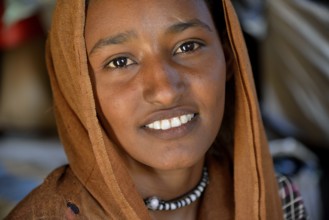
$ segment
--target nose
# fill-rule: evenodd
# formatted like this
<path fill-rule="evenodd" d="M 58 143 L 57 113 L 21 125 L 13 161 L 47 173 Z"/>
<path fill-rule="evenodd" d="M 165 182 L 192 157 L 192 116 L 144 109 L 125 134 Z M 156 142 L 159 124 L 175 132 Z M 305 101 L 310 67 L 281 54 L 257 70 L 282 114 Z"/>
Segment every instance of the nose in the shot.
<path fill-rule="evenodd" d="M 184 75 L 176 68 L 172 65 L 163 61 L 158 61 L 154 60 L 148 64 L 150 65 L 146 65 L 143 71 L 143 96 L 146 101 L 153 104 L 163 107 L 169 107 L 177 104 L 183 95 L 186 89 L 186 84 Z"/>

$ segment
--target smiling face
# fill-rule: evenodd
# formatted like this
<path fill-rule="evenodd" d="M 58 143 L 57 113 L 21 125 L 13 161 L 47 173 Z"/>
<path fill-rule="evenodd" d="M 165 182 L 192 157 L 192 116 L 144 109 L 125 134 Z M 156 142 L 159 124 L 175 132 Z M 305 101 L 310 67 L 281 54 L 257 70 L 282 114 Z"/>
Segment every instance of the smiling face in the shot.
<path fill-rule="evenodd" d="M 223 116 L 226 78 L 226 66 L 222 46 L 206 4 L 202 1 L 196 0 L 167 0 L 163 1 L 149 0 L 94 0 L 88 7 L 85 35 L 89 62 L 96 85 L 96 91 L 102 112 L 109 126 L 108 134 L 127 153 L 127 160 L 129 164 L 146 165 L 155 169 L 168 170 L 188 167 L 200 162 L 212 144 L 219 130 Z"/>

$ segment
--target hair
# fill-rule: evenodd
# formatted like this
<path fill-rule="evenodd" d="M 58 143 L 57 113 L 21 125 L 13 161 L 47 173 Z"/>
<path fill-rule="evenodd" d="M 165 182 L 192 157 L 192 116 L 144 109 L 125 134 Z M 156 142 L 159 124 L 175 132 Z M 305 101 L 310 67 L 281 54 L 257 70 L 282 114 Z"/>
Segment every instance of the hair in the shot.
<path fill-rule="evenodd" d="M 222 2 L 217 0 L 204 0 L 206 3 L 210 12 L 215 25 L 222 44 L 225 57 L 226 61 L 227 73 L 228 79 L 227 80 L 225 92 L 225 104 L 224 113 L 221 126 L 218 134 L 211 150 L 211 154 L 212 153 L 219 156 L 224 156 L 229 155 L 232 157 L 233 146 L 234 142 L 234 114 L 235 96 L 234 71 L 235 61 L 231 45 L 229 39 L 227 31 L 226 24 Z"/>

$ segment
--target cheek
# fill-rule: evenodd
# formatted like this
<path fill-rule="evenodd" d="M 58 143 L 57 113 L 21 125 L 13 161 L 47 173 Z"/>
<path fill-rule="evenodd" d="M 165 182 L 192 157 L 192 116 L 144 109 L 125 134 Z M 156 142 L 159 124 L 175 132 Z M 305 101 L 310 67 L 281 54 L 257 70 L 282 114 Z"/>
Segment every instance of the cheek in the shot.
<path fill-rule="evenodd" d="M 209 62 L 209 65 L 205 65 L 205 69 L 199 71 L 203 74 L 201 74 L 197 88 L 200 92 L 204 93 L 204 99 L 208 100 L 209 104 L 217 106 L 217 105 L 221 105 L 225 96 L 226 74 L 226 64 L 223 57 L 221 58 L 223 59 L 214 59 Z"/>
<path fill-rule="evenodd" d="M 212 89 L 215 95 L 214 101 L 214 108 L 215 114 L 217 113 L 220 117 L 221 120 L 224 110 L 225 97 L 226 77 L 226 66 L 224 61 L 221 66 L 220 64 L 219 71 L 218 73 L 217 71 L 217 77 L 214 77 L 213 81 L 210 82 L 214 83 L 212 85 Z"/>
<path fill-rule="evenodd" d="M 208 67 L 204 70 L 203 75 L 200 80 L 195 89 L 196 94 L 198 94 L 200 100 L 202 101 L 201 106 L 203 107 L 203 111 L 206 112 L 206 117 L 207 122 L 214 130 L 219 129 L 221 122 L 224 110 L 225 97 L 226 75 L 226 65 L 224 59 L 217 59 L 217 63 L 216 61 L 210 62 L 214 65 L 208 65 Z"/>
<path fill-rule="evenodd" d="M 111 132 L 118 133 L 117 130 L 122 130 L 125 122 L 128 122 L 127 117 L 132 114 L 129 110 L 137 108 L 133 103 L 134 98 L 131 96 L 134 94 L 133 92 L 129 93 L 127 91 L 123 91 L 120 87 L 116 87 L 112 85 L 106 85 L 105 83 L 97 86 L 97 94 L 99 101 L 102 113 L 103 113 L 107 122 L 111 129 Z"/>

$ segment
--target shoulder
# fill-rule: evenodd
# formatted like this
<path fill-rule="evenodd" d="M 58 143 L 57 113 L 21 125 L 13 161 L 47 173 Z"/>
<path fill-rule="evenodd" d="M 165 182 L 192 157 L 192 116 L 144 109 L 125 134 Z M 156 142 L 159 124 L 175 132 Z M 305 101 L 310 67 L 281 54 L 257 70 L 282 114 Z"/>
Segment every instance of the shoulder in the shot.
<path fill-rule="evenodd" d="M 300 194 L 300 193 L 295 185 L 291 180 L 291 179 L 286 176 L 278 174 L 276 176 L 279 188 L 279 195 L 282 203 L 282 207 L 284 215 L 284 219 L 287 220 L 304 220 L 308 219 L 308 218 L 303 200 Z"/>
<path fill-rule="evenodd" d="M 18 204 L 11 212 L 6 219 L 54 219 L 60 215 L 64 207 L 66 207 L 66 202 L 64 198 L 58 191 L 58 185 L 61 180 L 62 176 L 66 173 L 67 167 L 60 167 L 51 173 L 45 180 L 42 184 L 35 189 Z"/>

